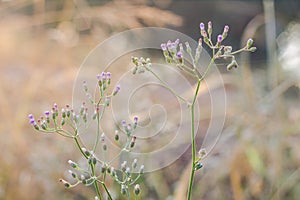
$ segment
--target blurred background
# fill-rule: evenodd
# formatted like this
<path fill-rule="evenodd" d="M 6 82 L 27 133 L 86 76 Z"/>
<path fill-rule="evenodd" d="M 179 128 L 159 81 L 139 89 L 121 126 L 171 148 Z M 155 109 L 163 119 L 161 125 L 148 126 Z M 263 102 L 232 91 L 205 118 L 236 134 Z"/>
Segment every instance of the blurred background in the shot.
<path fill-rule="evenodd" d="M 238 58 L 241 68 L 229 73 L 220 66 L 220 70 L 223 72 L 228 104 L 225 127 L 220 140 L 204 162 L 204 168 L 197 173 L 194 185 L 193 199 L 299 199 L 300 193 L 300 104 L 299 100 L 300 62 L 300 1 L 295 0 L 235 1 L 220 1 L 124 0 L 104 1 L 100 0 L 1 0 L 0 6 L 0 144 L 2 151 L 0 158 L 0 199 L 10 200 L 19 199 L 93 199 L 93 189 L 80 186 L 67 191 L 58 181 L 68 168 L 67 160 L 78 156 L 73 142 L 55 135 L 37 134 L 28 123 L 28 113 L 40 114 L 44 110 L 48 110 L 54 102 L 63 105 L 72 102 L 72 87 L 78 70 L 86 55 L 100 42 L 119 32 L 139 27 L 163 27 L 177 30 L 197 40 L 200 36 L 198 26 L 200 22 L 212 21 L 215 29 L 221 31 L 227 23 L 230 27 L 230 33 L 226 41 L 236 49 L 243 46 L 249 37 L 252 37 L 258 50 L 254 54 L 243 53 Z M 141 199 L 184 199 L 190 170 L 190 154 L 188 150 L 181 158 L 168 167 L 146 175 L 141 186 L 142 190 Z M 205 127 L 208 121 L 200 121 L 200 127 Z M 123 66 L 125 71 L 131 66 Z M 110 187 L 115 187 L 111 182 Z"/>

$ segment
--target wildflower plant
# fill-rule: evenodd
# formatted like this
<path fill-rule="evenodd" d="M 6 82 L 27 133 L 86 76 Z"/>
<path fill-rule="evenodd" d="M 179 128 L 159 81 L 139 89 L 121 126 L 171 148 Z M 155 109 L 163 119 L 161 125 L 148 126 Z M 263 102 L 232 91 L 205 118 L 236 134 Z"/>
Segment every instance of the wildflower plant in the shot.
<path fill-rule="evenodd" d="M 164 81 L 160 77 L 157 73 L 151 69 L 151 58 L 144 58 L 132 57 L 132 62 L 134 66 L 132 70 L 133 74 L 140 73 L 149 72 L 155 76 L 167 89 L 180 99 L 188 104 L 190 110 L 191 128 L 191 141 L 192 165 L 188 188 L 187 191 L 187 199 L 190 200 L 191 198 L 193 182 L 196 171 L 202 168 L 201 160 L 207 155 L 205 149 L 200 149 L 197 154 L 197 148 L 195 144 L 195 105 L 201 84 L 216 61 L 222 59 L 230 63 L 226 67 L 228 71 L 238 67 L 238 64 L 236 60 L 235 55 L 241 52 L 252 52 L 256 51 L 256 47 L 253 47 L 253 41 L 250 37 L 244 47 L 233 52 L 232 46 L 224 45 L 223 41 L 227 38 L 229 30 L 229 26 L 225 26 L 222 33 L 218 35 L 215 41 L 213 40 L 212 35 L 213 31 L 212 22 L 208 22 L 207 29 L 204 23 L 200 23 L 200 34 L 201 36 L 198 41 L 198 47 L 193 51 L 187 41 L 183 45 L 178 38 L 174 42 L 170 41 L 161 44 L 161 49 L 163 53 L 166 63 L 174 65 L 184 73 L 197 80 L 196 88 L 192 100 L 187 100 L 179 94 Z M 203 74 L 200 73 L 198 66 L 200 57 L 203 47 L 203 42 L 211 50 L 212 54 L 208 66 L 206 66 Z M 192 61 L 191 66 L 185 63 L 188 58 Z"/>
<path fill-rule="evenodd" d="M 69 160 L 70 170 L 68 171 L 73 179 L 71 182 L 64 179 L 59 180 L 66 188 L 71 188 L 81 184 L 85 186 L 94 186 L 96 194 L 95 199 L 103 200 L 105 195 L 101 192 L 100 185 L 106 193 L 107 199 L 113 200 L 111 193 L 107 187 L 106 183 L 108 175 L 113 180 L 120 185 L 120 194 L 127 195 L 130 200 L 130 190 L 135 194 L 136 199 L 140 192 L 140 187 L 137 183 L 144 170 L 144 165 L 138 166 L 138 160 L 127 161 L 123 161 L 119 169 L 115 169 L 112 164 L 122 152 L 129 152 L 134 148 L 136 141 L 136 137 L 134 134 L 138 124 L 138 117 L 134 116 L 132 123 L 128 123 L 123 119 L 121 129 L 115 131 L 114 141 L 116 145 L 122 145 L 119 155 L 109 161 L 100 160 L 95 153 L 99 147 L 104 154 L 109 150 L 106 141 L 106 134 L 101 132 L 101 124 L 106 108 L 110 106 L 111 98 L 117 95 L 121 88 L 119 84 L 112 90 L 110 90 L 111 80 L 111 72 L 103 72 L 97 75 L 97 86 L 99 93 L 99 97 L 92 98 L 86 82 L 83 82 L 83 89 L 88 98 L 88 102 L 94 108 L 93 115 L 89 116 L 88 111 L 87 103 L 83 102 L 80 108 L 76 110 L 67 105 L 60 109 L 56 103 L 52 107 L 51 111 L 45 111 L 44 115 L 36 120 L 32 114 L 29 115 L 29 122 L 37 131 L 45 133 L 56 133 L 64 137 L 72 139 L 86 162 L 86 165 L 82 166 L 76 162 Z M 97 123 L 97 130 L 95 134 L 94 145 L 90 148 L 84 145 L 80 138 L 80 132 L 91 125 L 91 123 Z M 122 136 L 126 136 L 126 141 L 123 145 L 119 141 Z"/>
<path fill-rule="evenodd" d="M 105 194 L 108 199 L 113 199 L 110 191 L 107 187 L 108 176 L 119 185 L 120 194 L 127 195 L 127 199 L 131 199 L 130 195 L 133 193 L 136 199 L 141 192 L 141 188 L 138 182 L 145 169 L 144 165 L 139 165 L 137 158 L 130 160 L 122 160 L 119 169 L 115 169 L 113 165 L 114 161 L 123 153 L 130 153 L 135 147 L 138 140 L 136 132 L 138 127 L 139 117 L 133 117 L 132 122 L 121 121 L 119 128 L 114 134 L 114 143 L 120 147 L 120 151 L 112 160 L 100 159 L 95 152 L 101 151 L 104 155 L 109 149 L 107 143 L 107 134 L 103 133 L 101 126 L 106 109 L 111 105 L 112 98 L 116 97 L 121 89 L 119 84 L 111 90 L 111 74 L 108 72 L 103 72 L 97 76 L 97 87 L 98 93 L 93 98 L 86 81 L 83 82 L 83 90 L 88 100 L 87 102 L 83 102 L 78 110 L 68 105 L 60 109 L 55 103 L 50 111 L 46 111 L 43 116 L 36 120 L 32 114 L 29 115 L 29 121 L 33 128 L 40 132 L 49 133 L 56 133 L 62 136 L 73 140 L 86 163 L 85 166 L 71 160 L 68 161 L 70 168 L 69 172 L 74 181 L 68 181 L 64 179 L 59 180 L 65 187 L 70 188 L 74 187 L 80 184 L 87 186 L 94 186 L 96 194 L 95 199 L 105 199 Z M 191 200 L 192 189 L 195 173 L 203 167 L 202 161 L 207 155 L 206 149 L 196 147 L 195 138 L 197 125 L 195 117 L 195 106 L 198 96 L 201 84 L 210 72 L 216 61 L 223 60 L 227 63 L 227 71 L 239 67 L 235 57 L 239 52 L 253 52 L 257 49 L 253 46 L 253 40 L 249 39 L 243 48 L 233 51 L 232 46 L 225 45 L 224 40 L 228 37 L 229 26 L 225 26 L 222 33 L 218 34 L 215 40 L 213 37 L 213 32 L 212 23 L 209 21 L 206 28 L 204 23 L 200 23 L 200 37 L 196 48 L 192 49 L 189 42 L 182 43 L 179 39 L 173 41 L 170 40 L 160 45 L 166 64 L 176 66 L 182 72 L 196 81 L 192 99 L 187 99 L 180 94 L 165 81 L 160 76 L 156 71 L 152 69 L 153 65 L 150 58 L 138 57 L 132 57 L 131 60 L 133 64 L 132 73 L 139 74 L 147 72 L 151 74 L 166 88 L 174 95 L 188 106 L 190 122 L 190 138 L 192 167 L 187 190 L 187 199 Z M 92 146 L 85 145 L 80 135 L 95 122 L 96 128 Z M 211 55 L 210 60 L 207 66 L 200 65 L 200 60 L 203 48 L 204 43 L 211 51 Z M 106 60 L 110 61 L 116 59 L 110 54 L 106 54 L 108 44 L 115 44 L 108 41 L 103 45 L 103 55 L 107 56 Z M 130 42 L 124 52 L 124 54 L 131 50 L 140 49 L 136 46 L 132 47 Z M 125 143 L 120 142 L 120 137 L 125 137 Z M 132 37 L 131 32 L 125 34 L 128 38 Z M 136 42 L 142 41 L 140 46 L 144 45 L 144 40 L 136 40 Z M 163 33 L 156 30 L 149 28 L 154 32 Z M 118 41 L 118 36 L 112 42 Z M 143 31 L 136 30 L 137 34 Z M 142 46 L 146 49 L 150 46 Z M 127 38 L 122 35 L 121 39 Z M 93 108 L 91 113 L 89 108 Z"/>

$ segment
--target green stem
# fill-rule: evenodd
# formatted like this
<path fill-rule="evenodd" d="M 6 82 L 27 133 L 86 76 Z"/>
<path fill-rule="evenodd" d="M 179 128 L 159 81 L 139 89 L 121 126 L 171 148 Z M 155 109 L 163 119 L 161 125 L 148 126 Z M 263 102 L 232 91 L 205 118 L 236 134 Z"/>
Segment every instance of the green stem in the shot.
<path fill-rule="evenodd" d="M 111 200 L 112 200 L 111 194 L 109 192 L 107 187 L 104 182 L 100 182 L 105 190 L 108 196 L 108 199 Z"/>
<path fill-rule="evenodd" d="M 190 108 L 191 108 L 191 135 L 192 153 L 192 167 L 191 172 L 188 189 L 187 199 L 190 200 L 192 191 L 192 187 L 194 178 L 195 171 L 196 155 L 195 138 L 195 112 L 194 108 L 195 104 L 198 94 L 201 83 L 201 79 L 198 79 L 197 87 L 195 93 L 194 98 L 192 104 Z"/>

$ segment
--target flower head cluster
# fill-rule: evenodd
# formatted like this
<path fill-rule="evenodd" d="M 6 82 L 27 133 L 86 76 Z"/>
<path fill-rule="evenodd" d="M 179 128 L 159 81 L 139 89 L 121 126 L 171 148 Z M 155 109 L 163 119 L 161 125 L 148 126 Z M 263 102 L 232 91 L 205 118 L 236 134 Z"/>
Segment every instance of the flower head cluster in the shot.
<path fill-rule="evenodd" d="M 132 72 L 133 74 L 140 73 L 144 73 L 147 69 L 147 72 L 150 68 L 152 64 L 151 63 L 150 59 L 148 58 L 144 59 L 146 58 L 140 57 L 141 58 L 136 57 L 132 57 L 131 59 L 133 64 L 135 65 Z"/>
<path fill-rule="evenodd" d="M 167 63 L 171 64 L 172 63 L 178 64 L 179 65 L 183 65 L 183 48 L 181 43 L 180 45 L 180 41 L 181 40 L 177 39 L 173 42 L 169 40 L 167 43 L 162 43 L 161 46 L 162 51 Z"/>

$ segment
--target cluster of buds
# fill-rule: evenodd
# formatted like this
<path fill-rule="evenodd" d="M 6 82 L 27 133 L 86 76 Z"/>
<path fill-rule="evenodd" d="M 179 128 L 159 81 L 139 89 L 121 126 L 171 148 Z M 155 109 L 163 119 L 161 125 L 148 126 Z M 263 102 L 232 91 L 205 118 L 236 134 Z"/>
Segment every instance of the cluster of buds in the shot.
<path fill-rule="evenodd" d="M 109 72 L 102 72 L 102 73 L 97 75 L 98 84 L 101 90 L 104 91 L 107 89 L 111 82 L 111 73 Z"/>
<path fill-rule="evenodd" d="M 206 33 L 205 25 L 202 21 L 199 26 L 200 28 L 200 33 L 203 38 L 204 41 L 209 47 L 214 48 L 218 48 L 220 47 L 223 40 L 227 37 L 229 29 L 229 27 L 230 26 L 226 25 L 223 30 L 223 33 L 218 35 L 217 38 L 216 44 L 214 46 L 211 39 L 212 33 L 212 22 L 210 21 L 209 20 L 208 25 L 207 31 Z"/>
<path fill-rule="evenodd" d="M 184 61 L 183 56 L 183 49 L 182 45 L 179 40 L 180 39 L 177 39 L 173 42 L 169 40 L 167 43 L 162 43 L 161 46 L 162 51 L 166 61 L 169 64 L 174 63 L 177 65 L 178 65 L 182 66 Z M 178 49 L 179 46 L 179 51 Z"/>
<path fill-rule="evenodd" d="M 199 150 L 198 155 L 196 161 L 194 165 L 195 170 L 198 170 L 202 168 L 203 166 L 201 162 L 201 161 L 207 154 L 205 149 L 203 148 Z"/>
<path fill-rule="evenodd" d="M 136 57 L 132 57 L 131 59 L 133 64 L 135 65 L 132 72 L 134 74 L 139 73 L 143 73 L 147 70 L 149 70 L 152 64 L 151 65 L 151 60 L 148 58 L 146 59 L 142 57 L 140 58 Z"/>
<path fill-rule="evenodd" d="M 133 124 L 129 123 L 128 123 L 124 120 L 123 119 L 121 123 L 122 131 L 126 134 L 127 138 L 127 141 L 125 147 L 125 149 L 129 151 L 131 149 L 135 146 L 136 140 L 137 138 L 133 133 L 137 127 L 138 123 L 138 118 L 136 115 L 133 119 Z M 119 132 L 117 129 L 115 132 L 115 138 L 114 136 L 115 141 L 119 141 L 120 135 L 119 137 Z"/>
<path fill-rule="evenodd" d="M 139 169 L 137 169 L 137 159 L 134 159 L 130 168 L 130 164 L 129 166 L 126 160 L 121 163 L 120 170 L 121 173 L 116 173 L 115 169 L 112 167 L 107 168 L 107 171 L 110 175 L 121 187 L 121 194 L 125 195 L 126 194 L 129 192 L 129 190 L 128 192 L 129 187 L 134 185 L 134 191 L 135 195 L 139 195 L 140 193 L 140 188 L 139 184 L 136 184 L 136 183 L 139 178 L 144 172 L 144 165 L 141 165 Z M 138 173 L 135 172 L 138 170 Z"/>

